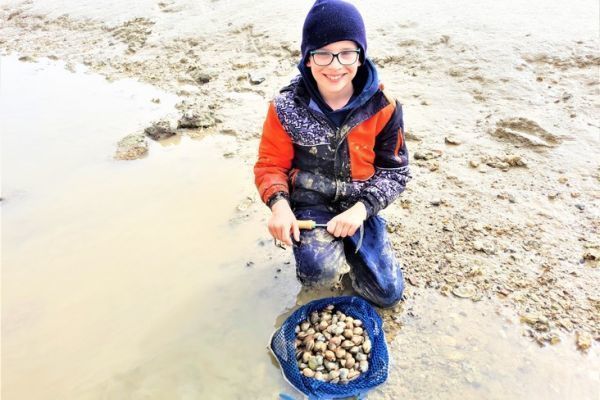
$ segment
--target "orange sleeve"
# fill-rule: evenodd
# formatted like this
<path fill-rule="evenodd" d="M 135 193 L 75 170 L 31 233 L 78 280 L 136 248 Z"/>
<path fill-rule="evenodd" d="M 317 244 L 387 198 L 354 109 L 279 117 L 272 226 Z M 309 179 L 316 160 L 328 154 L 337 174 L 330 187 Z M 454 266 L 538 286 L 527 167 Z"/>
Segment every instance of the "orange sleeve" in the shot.
<path fill-rule="evenodd" d="M 263 126 L 263 131 L 259 147 L 258 155 L 258 159 L 254 167 L 255 182 L 261 198 L 264 203 L 268 203 L 269 199 L 278 192 L 289 193 L 288 180 L 288 172 L 291 167 L 294 154 L 293 144 L 289 135 L 285 130 L 280 122 L 274 107 L 273 103 L 271 103 L 268 110 L 266 119 Z"/>

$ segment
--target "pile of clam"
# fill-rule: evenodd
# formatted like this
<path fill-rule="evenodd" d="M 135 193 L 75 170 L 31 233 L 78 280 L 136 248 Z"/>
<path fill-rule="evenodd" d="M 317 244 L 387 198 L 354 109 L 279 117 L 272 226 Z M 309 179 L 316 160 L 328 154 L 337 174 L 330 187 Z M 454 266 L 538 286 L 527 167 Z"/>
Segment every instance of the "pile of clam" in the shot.
<path fill-rule="evenodd" d="M 304 376 L 316 379 L 324 382 L 346 384 L 368 371 L 372 343 L 364 330 L 362 321 L 348 316 L 341 312 L 335 310 L 333 305 L 329 305 L 320 312 L 312 312 L 309 319 L 296 326 L 296 338 L 295 342 L 297 365 Z"/>

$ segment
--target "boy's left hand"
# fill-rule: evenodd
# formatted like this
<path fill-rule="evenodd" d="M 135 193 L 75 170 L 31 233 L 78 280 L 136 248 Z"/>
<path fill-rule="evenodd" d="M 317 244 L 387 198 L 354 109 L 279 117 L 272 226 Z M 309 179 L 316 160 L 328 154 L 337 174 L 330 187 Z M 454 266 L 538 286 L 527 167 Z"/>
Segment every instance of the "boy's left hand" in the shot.
<path fill-rule="evenodd" d="M 366 209 L 362 202 L 357 202 L 354 206 L 332 218 L 327 224 L 327 231 L 335 237 L 343 237 L 352 236 L 360 227 L 368 215 Z"/>

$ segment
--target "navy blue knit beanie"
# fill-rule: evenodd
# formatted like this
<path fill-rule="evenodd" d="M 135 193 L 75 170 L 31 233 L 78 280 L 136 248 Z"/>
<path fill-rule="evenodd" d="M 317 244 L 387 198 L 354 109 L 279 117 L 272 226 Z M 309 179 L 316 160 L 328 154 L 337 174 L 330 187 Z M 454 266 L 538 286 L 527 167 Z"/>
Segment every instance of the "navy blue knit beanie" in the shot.
<path fill-rule="evenodd" d="M 320 48 L 331 43 L 344 40 L 350 40 L 356 42 L 361 49 L 360 58 L 362 62 L 366 56 L 367 44 L 365 26 L 362 18 L 357 8 L 351 4 L 340 0 L 317 0 L 308 13 L 304 22 L 301 48 L 303 64 L 308 59 L 309 52 Z"/>

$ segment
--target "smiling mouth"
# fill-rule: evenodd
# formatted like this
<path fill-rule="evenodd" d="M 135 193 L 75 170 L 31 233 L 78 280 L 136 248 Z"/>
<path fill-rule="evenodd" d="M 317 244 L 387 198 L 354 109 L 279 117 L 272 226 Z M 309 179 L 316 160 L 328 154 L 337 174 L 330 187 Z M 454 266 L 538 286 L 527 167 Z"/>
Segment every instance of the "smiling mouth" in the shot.
<path fill-rule="evenodd" d="M 333 75 L 323 74 L 327 79 L 333 82 L 336 82 L 340 80 L 345 74 L 341 74 Z"/>

